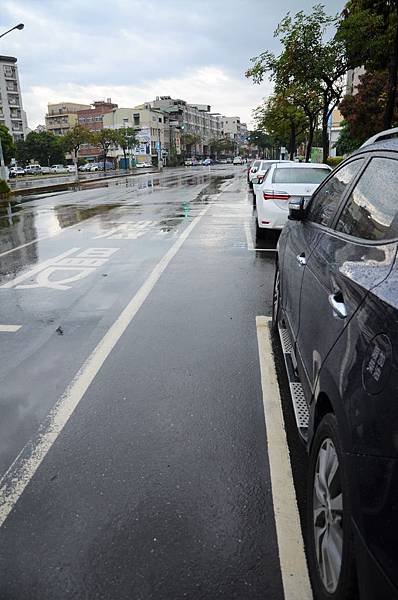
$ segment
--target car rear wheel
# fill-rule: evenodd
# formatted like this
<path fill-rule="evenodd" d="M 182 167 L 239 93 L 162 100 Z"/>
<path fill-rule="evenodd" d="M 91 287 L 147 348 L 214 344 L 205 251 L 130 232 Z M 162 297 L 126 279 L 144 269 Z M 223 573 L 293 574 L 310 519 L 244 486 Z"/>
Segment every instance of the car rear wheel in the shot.
<path fill-rule="evenodd" d="M 327 414 L 322 420 L 316 432 L 311 451 L 310 458 L 307 497 L 307 510 L 308 558 L 310 577 L 317 600 L 351 600 L 357 597 L 351 524 L 351 508 L 346 470 L 335 415 Z"/>

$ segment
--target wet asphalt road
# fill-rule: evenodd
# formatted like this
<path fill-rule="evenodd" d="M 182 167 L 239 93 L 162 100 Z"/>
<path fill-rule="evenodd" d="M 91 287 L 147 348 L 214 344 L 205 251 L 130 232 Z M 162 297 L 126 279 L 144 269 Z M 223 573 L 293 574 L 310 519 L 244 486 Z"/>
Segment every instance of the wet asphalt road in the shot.
<path fill-rule="evenodd" d="M 211 169 L 187 169 L 137 177 L 89 190 L 32 197 L 0 207 L 0 470 L 3 480 L 14 486 L 20 460 L 29 455 L 40 438 L 41 425 L 91 353 L 166 254 L 186 232 L 190 232 L 112 350 L 0 529 L 0 598 L 8 600 L 113 599 L 279 599 L 283 597 L 271 493 L 257 347 L 255 316 L 270 314 L 274 253 L 248 250 L 248 225 L 253 231 L 252 200 L 247 194 L 244 168 L 218 167 Z M 15 326 L 16 331 L 1 331 L 1 326 Z"/>

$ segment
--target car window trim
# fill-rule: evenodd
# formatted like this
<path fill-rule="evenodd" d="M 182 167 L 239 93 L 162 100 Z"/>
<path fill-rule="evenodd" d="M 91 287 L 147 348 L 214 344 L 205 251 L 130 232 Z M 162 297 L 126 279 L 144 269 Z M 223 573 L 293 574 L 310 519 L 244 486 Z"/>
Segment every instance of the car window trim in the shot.
<path fill-rule="evenodd" d="M 393 238 L 377 240 L 368 240 L 364 238 L 353 236 L 336 230 L 337 223 L 349 200 L 349 198 L 355 186 L 350 186 L 350 193 L 340 205 L 339 209 L 337 210 L 330 229 L 332 229 L 336 235 L 336 236 L 346 240 L 371 246 L 386 245 L 386 244 L 395 243 L 398 241 L 398 235 Z M 398 162 L 398 156 L 396 152 L 380 151 L 376 151 L 368 157 L 364 166 L 359 172 L 354 185 L 358 184 L 363 175 L 365 170 L 374 158 L 386 158 Z"/>
<path fill-rule="evenodd" d="M 305 222 L 322 229 L 328 231 L 334 230 L 334 225 L 337 221 L 336 214 L 340 215 L 342 208 L 345 204 L 351 191 L 364 170 L 366 165 L 370 160 L 372 159 L 363 155 L 357 155 L 351 159 L 353 160 L 345 161 L 337 168 L 331 171 L 330 175 L 319 186 L 311 197 L 311 199 L 306 209 L 306 213 L 308 211 L 316 194 L 320 193 L 322 189 L 330 180 L 333 177 L 342 169 L 349 164 L 359 160 L 363 161 L 363 164 L 351 182 L 347 187 L 339 201 L 335 214 L 329 225 L 325 225 L 312 221 L 306 217 Z"/>

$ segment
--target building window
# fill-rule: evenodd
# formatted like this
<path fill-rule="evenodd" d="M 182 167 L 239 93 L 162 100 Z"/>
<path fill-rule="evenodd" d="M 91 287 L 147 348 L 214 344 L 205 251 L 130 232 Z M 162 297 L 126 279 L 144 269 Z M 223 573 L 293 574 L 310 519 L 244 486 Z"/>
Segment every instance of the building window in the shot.
<path fill-rule="evenodd" d="M 137 126 L 140 124 L 140 115 L 138 114 L 134 114 L 133 117 L 134 121 L 134 125 Z"/>

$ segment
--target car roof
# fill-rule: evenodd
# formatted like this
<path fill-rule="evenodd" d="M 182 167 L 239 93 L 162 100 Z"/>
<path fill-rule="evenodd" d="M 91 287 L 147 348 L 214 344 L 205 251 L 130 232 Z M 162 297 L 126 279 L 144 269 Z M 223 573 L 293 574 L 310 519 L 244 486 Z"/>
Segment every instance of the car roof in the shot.
<path fill-rule="evenodd" d="M 275 168 L 297 168 L 301 169 L 310 168 L 316 168 L 325 169 L 331 170 L 331 167 L 329 165 L 321 163 L 300 163 L 292 162 L 287 164 L 283 164 L 279 163 L 275 164 Z M 286 161 L 282 161 L 282 163 L 286 163 Z"/>
<path fill-rule="evenodd" d="M 389 151 L 398 152 L 398 138 L 392 138 L 387 140 L 381 140 L 369 145 L 362 147 L 350 154 L 348 158 L 355 155 L 364 154 L 371 152 L 378 151 Z"/>

